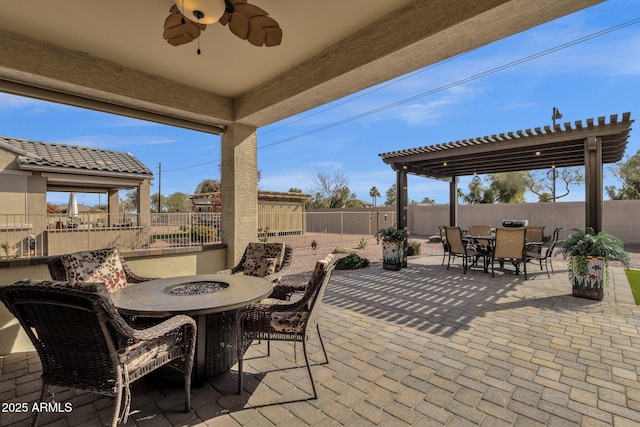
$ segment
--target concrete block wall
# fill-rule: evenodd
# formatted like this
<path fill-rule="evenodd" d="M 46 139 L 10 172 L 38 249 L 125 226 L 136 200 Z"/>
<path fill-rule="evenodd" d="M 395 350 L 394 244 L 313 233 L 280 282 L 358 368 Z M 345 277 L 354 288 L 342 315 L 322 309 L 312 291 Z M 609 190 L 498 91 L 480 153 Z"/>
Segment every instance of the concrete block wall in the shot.
<path fill-rule="evenodd" d="M 458 225 L 464 229 L 473 224 L 489 224 L 493 226 L 499 226 L 503 219 L 525 219 L 529 221 L 529 225 L 545 225 L 544 235 L 550 235 L 556 227 L 562 227 L 561 238 L 566 238 L 572 228 L 582 229 L 585 225 L 585 207 L 583 202 L 548 202 L 543 203 L 495 204 L 460 205 L 458 212 Z M 621 201 L 604 201 L 603 217 L 604 230 L 628 243 L 640 243 L 640 200 L 625 200 Z M 431 235 L 438 234 L 438 226 L 448 222 L 448 205 L 425 206 L 421 205 L 409 205 L 408 210 L 408 219 L 409 229 L 413 234 L 422 235 Z"/>

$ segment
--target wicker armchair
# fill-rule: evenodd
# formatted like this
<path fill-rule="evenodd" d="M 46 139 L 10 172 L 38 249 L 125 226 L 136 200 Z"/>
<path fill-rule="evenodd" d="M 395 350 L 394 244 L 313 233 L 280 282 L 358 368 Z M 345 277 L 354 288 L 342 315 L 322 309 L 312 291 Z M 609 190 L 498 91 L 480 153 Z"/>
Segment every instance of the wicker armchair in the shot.
<path fill-rule="evenodd" d="M 66 254 L 66 255 L 50 257 L 47 262 L 48 268 L 52 279 L 56 281 L 66 281 L 70 279 L 67 276 L 67 270 L 63 262 L 63 257 L 75 254 Z M 118 253 L 121 265 L 125 273 L 127 283 L 139 283 L 156 279 L 156 278 L 143 277 L 135 274 L 128 265 L 122 254 Z M 87 251 L 87 253 L 91 253 L 114 249 L 112 248 L 111 248 L 94 251 Z M 77 255 L 83 252 L 78 252 Z"/>
<path fill-rule="evenodd" d="M 47 400 L 50 386 L 80 389 L 114 397 L 115 401 L 112 414 L 112 426 L 117 425 L 119 421 L 126 422 L 131 401 L 130 384 L 159 367 L 167 364 L 184 372 L 185 398 L 185 412 L 190 410 L 191 371 L 194 357 L 196 326 L 194 320 L 187 316 L 178 315 L 147 329 L 132 329 L 118 314 L 104 284 L 33 280 L 24 280 L 14 284 L 0 286 L 0 299 L 18 320 L 35 347 L 42 363 L 42 376 L 43 386 L 39 402 Z M 37 411 L 32 425 L 36 426 L 40 418 Z"/>
<path fill-rule="evenodd" d="M 284 300 L 288 300 L 291 295 L 295 292 L 304 291 L 305 286 L 299 286 L 281 285 L 282 276 L 286 274 L 292 260 L 293 250 L 291 246 L 280 243 L 260 242 L 256 243 L 254 242 L 248 244 L 240 261 L 234 268 L 217 272 L 217 274 L 246 274 L 248 267 L 248 262 L 262 258 L 276 258 L 274 266 L 274 272 L 264 275 L 260 272 L 252 273 L 251 274 L 260 276 L 272 282 L 274 286 L 274 290 L 270 297 Z M 278 261 L 281 256 L 282 261 Z"/>
<path fill-rule="evenodd" d="M 496 240 L 491 255 L 491 267 L 492 277 L 495 277 L 494 272 L 494 264 L 497 259 L 502 267 L 505 260 L 510 260 L 516 269 L 516 274 L 519 274 L 519 265 L 522 264 L 524 269 L 524 277 L 527 281 L 527 272 L 526 268 L 527 260 L 526 252 L 525 229 L 521 228 L 508 229 L 499 227 L 496 231 Z"/>
<path fill-rule="evenodd" d="M 449 255 L 447 265 L 447 269 L 449 269 L 451 258 L 453 256 L 458 256 L 462 257 L 463 263 L 463 274 L 466 274 L 466 271 L 469 267 L 469 259 L 476 261 L 478 257 L 483 257 L 484 266 L 486 266 L 486 253 L 478 251 L 474 248 L 464 243 L 462 239 L 462 230 L 458 227 L 453 227 L 445 226 L 446 237 L 449 247 Z"/>
<path fill-rule="evenodd" d="M 243 361 L 244 353 L 253 340 L 267 340 L 269 356 L 270 340 L 294 342 L 294 358 L 296 354 L 295 342 L 302 341 L 304 356 L 313 391 L 313 399 L 318 398 L 307 351 L 307 341 L 311 332 L 317 333 L 327 364 L 328 358 L 320 332 L 318 321 L 319 310 L 322 298 L 335 266 L 336 259 L 330 253 L 325 259 L 318 261 L 303 295 L 299 301 L 286 303 L 270 298 L 243 308 L 239 318 L 240 326 L 238 330 L 238 394 L 242 394 L 243 382 Z"/>

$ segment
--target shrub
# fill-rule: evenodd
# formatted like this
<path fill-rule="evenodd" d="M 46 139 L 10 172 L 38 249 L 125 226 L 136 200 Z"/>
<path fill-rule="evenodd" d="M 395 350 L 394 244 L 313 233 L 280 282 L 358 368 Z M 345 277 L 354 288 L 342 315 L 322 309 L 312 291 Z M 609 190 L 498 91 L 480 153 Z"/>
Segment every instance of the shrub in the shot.
<path fill-rule="evenodd" d="M 203 243 L 208 243 L 216 241 L 217 234 L 217 230 L 211 227 L 205 226 L 191 226 L 191 237 L 192 241 Z"/>
<path fill-rule="evenodd" d="M 412 240 L 408 242 L 407 251 L 407 256 L 411 256 L 420 255 L 421 251 L 421 243 L 417 241 L 413 240 Z"/>
<path fill-rule="evenodd" d="M 338 260 L 335 267 L 338 270 L 352 270 L 366 268 L 369 266 L 370 261 L 354 253 L 352 253 Z"/>
<path fill-rule="evenodd" d="M 358 244 L 358 248 L 360 249 L 364 249 L 367 245 L 368 241 L 364 238 L 361 238 Z"/>

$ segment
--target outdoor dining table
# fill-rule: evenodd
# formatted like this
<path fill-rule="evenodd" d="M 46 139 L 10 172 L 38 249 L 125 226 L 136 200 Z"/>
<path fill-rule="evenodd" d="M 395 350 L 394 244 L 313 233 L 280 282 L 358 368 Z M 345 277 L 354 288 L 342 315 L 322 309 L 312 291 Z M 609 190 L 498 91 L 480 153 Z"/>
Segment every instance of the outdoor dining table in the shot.
<path fill-rule="evenodd" d="M 496 239 L 496 234 L 484 235 L 473 235 L 467 234 L 464 238 L 471 244 L 475 244 L 480 241 L 488 241 L 490 247 L 494 247 Z M 534 247 L 542 247 L 544 242 L 525 242 L 525 245 L 528 250 Z M 484 272 L 488 272 L 488 264 L 489 263 L 485 262 L 484 267 Z"/>
<path fill-rule="evenodd" d="M 186 314 L 195 318 L 197 325 L 196 348 L 193 377 L 194 386 L 202 386 L 206 378 L 227 371 L 237 362 L 236 349 L 236 333 L 238 325 L 237 319 L 240 309 L 247 304 L 256 302 L 270 295 L 272 291 L 272 283 L 265 279 L 247 275 L 225 274 L 209 274 L 205 275 L 182 276 L 152 280 L 128 286 L 113 293 L 111 298 L 120 313 L 143 318 L 164 318 L 178 314 Z"/>

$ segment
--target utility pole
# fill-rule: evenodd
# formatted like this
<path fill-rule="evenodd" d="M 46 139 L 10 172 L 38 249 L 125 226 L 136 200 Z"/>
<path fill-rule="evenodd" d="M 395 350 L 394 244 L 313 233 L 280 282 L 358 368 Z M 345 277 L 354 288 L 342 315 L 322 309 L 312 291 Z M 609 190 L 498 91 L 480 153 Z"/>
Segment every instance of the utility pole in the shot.
<path fill-rule="evenodd" d="M 158 213 L 161 213 L 161 162 L 159 162 L 158 171 L 158 210 L 157 208 Z"/>

